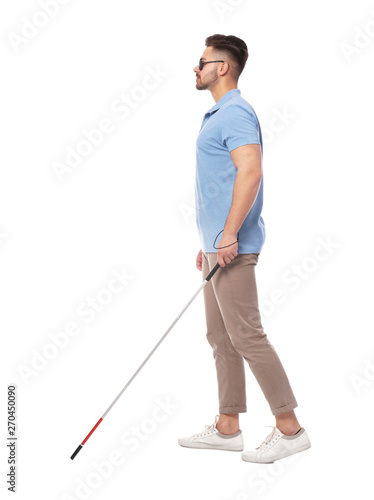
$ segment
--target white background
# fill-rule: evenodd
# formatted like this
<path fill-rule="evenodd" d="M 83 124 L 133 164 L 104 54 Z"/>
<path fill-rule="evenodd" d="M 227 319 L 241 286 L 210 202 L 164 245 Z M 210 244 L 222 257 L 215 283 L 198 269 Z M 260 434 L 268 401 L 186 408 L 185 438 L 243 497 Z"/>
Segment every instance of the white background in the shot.
<path fill-rule="evenodd" d="M 327 1 L 191 0 L 183 4 L 169 0 L 131 2 L 83 0 L 55 4 L 54 14 L 40 16 L 42 1 L 1 2 L 1 69 L 0 296 L 1 312 L 1 491 L 7 493 L 7 384 L 18 385 L 18 499 L 188 499 L 241 500 L 263 498 L 313 499 L 364 496 L 371 487 L 374 360 L 372 313 L 372 222 L 374 1 Z M 256 270 L 265 330 L 284 364 L 299 405 L 295 412 L 313 443 L 308 451 L 268 466 L 242 462 L 240 454 L 180 448 L 176 439 L 204 430 L 218 412 L 216 377 L 211 349 L 205 337 L 203 298 L 201 293 L 73 461 L 71 455 L 202 282 L 194 263 L 199 246 L 193 210 L 195 140 L 204 114 L 214 103 L 209 92 L 196 92 L 193 69 L 203 51 L 205 38 L 215 33 L 233 34 L 246 40 L 250 58 L 238 84 L 242 94 L 255 108 L 264 133 L 264 211 L 267 239 Z M 259 446 L 276 420 L 247 365 L 248 412 L 240 419 L 246 450 Z M 103 119 L 111 120 L 113 130 L 60 181 L 52 165 L 65 162 L 68 147 L 75 149 L 84 138 L 83 131 L 97 128 Z M 77 311 L 91 297 L 107 298 L 107 303 L 89 324 Z M 110 106 L 124 94 L 138 97 L 124 120 Z M 126 276 L 127 286 L 111 297 L 105 291 L 113 279 L 113 270 Z M 163 74 L 152 90 L 139 90 L 150 68 Z M 56 335 L 74 320 L 80 329 L 76 336 Z M 318 251 L 325 259 L 315 260 L 320 241 L 330 242 L 330 252 Z M 301 271 L 297 289 L 286 280 Z M 282 303 L 270 305 L 275 292 L 283 296 Z M 51 347 L 53 334 L 64 347 Z M 96 468 L 117 456 L 114 465 Z M 33 20 L 44 27 L 29 28 Z M 160 403 L 170 405 L 167 414 Z"/>

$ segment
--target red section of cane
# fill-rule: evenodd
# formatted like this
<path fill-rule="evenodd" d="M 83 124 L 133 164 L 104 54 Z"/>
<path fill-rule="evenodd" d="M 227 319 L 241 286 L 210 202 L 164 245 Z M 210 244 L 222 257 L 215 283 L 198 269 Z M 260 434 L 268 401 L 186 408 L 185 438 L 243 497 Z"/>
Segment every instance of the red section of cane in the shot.
<path fill-rule="evenodd" d="M 70 458 L 71 458 L 72 461 L 82 448 L 83 446 L 92 434 L 102 421 L 104 419 L 100 418 L 98 421 L 86 437 L 82 442 L 77 448 Z"/>

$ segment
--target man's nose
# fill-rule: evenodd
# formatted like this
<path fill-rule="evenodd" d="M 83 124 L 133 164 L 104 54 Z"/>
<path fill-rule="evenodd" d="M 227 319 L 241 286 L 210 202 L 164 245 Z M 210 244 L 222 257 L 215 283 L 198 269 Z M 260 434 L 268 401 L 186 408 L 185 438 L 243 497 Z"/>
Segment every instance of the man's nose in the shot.
<path fill-rule="evenodd" d="M 197 64 L 193 69 L 193 70 L 196 74 L 199 70 L 199 66 Z"/>

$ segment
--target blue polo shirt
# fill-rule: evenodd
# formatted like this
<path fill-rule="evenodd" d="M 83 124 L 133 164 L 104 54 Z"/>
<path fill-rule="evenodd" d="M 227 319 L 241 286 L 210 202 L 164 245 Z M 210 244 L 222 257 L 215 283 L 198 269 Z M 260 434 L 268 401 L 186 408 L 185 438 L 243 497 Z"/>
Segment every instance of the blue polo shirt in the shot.
<path fill-rule="evenodd" d="M 232 160 L 230 152 L 238 147 L 248 144 L 260 144 L 262 153 L 262 136 L 259 122 L 255 112 L 251 105 L 241 97 L 240 89 L 231 89 L 205 114 L 196 143 L 196 167 L 195 198 L 196 220 L 201 244 L 202 252 L 218 252 L 213 246 L 216 236 L 223 229 L 231 207 L 234 184 L 238 172 Z M 265 226 L 261 214 L 263 203 L 263 176 L 255 202 L 239 230 L 239 238 L 238 253 L 260 253 L 265 240 Z M 218 237 L 215 246 L 219 246 L 219 241 L 222 236 L 222 232 Z"/>

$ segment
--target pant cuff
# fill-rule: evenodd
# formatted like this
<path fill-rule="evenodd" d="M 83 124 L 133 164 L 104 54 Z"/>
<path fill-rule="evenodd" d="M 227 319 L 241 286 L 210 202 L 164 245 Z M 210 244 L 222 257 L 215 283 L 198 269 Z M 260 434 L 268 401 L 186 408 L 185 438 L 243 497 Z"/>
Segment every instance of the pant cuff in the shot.
<path fill-rule="evenodd" d="M 241 405 L 243 406 L 230 406 L 220 407 L 219 410 L 220 414 L 231 414 L 242 413 L 247 412 L 247 408 L 246 405 Z"/>
<path fill-rule="evenodd" d="M 287 405 L 277 408 L 272 408 L 271 410 L 273 415 L 280 415 L 291 411 L 299 405 L 295 399 L 292 403 L 290 403 Z"/>

